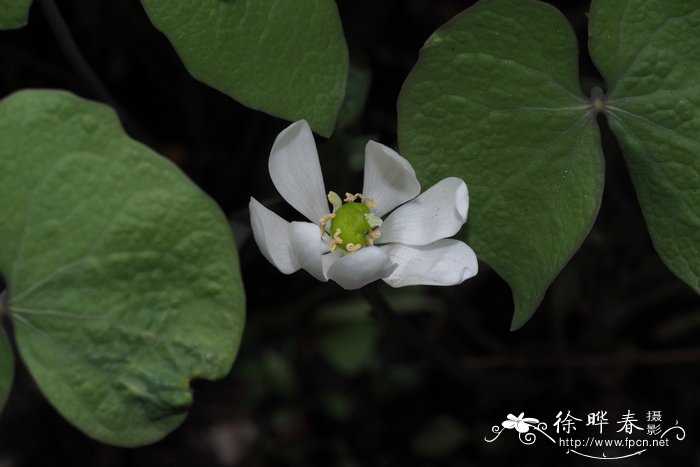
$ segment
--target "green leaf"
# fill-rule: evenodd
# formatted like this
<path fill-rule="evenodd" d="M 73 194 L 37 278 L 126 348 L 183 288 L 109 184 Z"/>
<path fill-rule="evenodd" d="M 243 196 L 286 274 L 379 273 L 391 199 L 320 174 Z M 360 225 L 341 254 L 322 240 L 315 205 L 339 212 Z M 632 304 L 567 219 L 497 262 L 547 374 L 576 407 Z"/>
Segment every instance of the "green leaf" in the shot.
<path fill-rule="evenodd" d="M 380 331 L 375 320 L 370 318 L 365 300 L 346 300 L 341 303 L 324 307 L 318 315 L 319 321 L 324 328 L 318 342 L 319 349 L 322 354 L 337 371 L 348 377 L 354 376 L 370 366 L 372 362 L 376 360 L 376 354 L 375 350 L 380 336 Z"/>
<path fill-rule="evenodd" d="M 4 330 L 0 326 L 0 411 L 1 413 L 10 391 L 14 375 L 14 361 L 12 348 Z"/>
<path fill-rule="evenodd" d="M 27 25 L 29 10 L 33 0 L 0 0 L 0 30 L 17 29 Z"/>
<path fill-rule="evenodd" d="M 375 347 L 379 337 L 379 331 L 375 323 L 349 323 L 343 327 L 339 327 L 329 331 L 321 337 L 319 342 L 320 350 L 337 370 L 347 376 L 354 376 L 369 365 L 375 356 Z"/>
<path fill-rule="evenodd" d="M 446 415 L 438 415 L 426 425 L 418 435 L 413 439 L 413 450 L 418 454 L 422 456 L 438 459 L 454 455 L 457 450 L 466 442 L 468 433 L 464 426 L 458 420 Z"/>
<path fill-rule="evenodd" d="M 293 366 L 286 355 L 272 350 L 267 350 L 259 359 L 263 372 L 266 387 L 273 391 L 278 395 L 289 398 L 297 396 L 299 389 L 299 382 Z"/>
<path fill-rule="evenodd" d="M 225 218 L 216 205 L 169 162 L 125 135 L 112 109 L 61 91 L 22 91 L 0 101 L 0 219 L 0 270 L 8 283 L 10 316 L 14 320 L 17 348 L 40 388 L 61 414 L 87 434 L 106 443 L 128 446 L 144 444 L 161 438 L 181 423 L 193 398 L 188 384 L 191 378 L 219 379 L 229 371 L 239 344 L 244 318 L 244 297 L 233 240 Z"/>
<path fill-rule="evenodd" d="M 168 37 L 191 74 L 203 82 L 227 94 L 247 106 L 289 120 L 306 119 L 314 131 L 328 137 L 334 129 L 337 114 L 343 100 L 348 70 L 348 53 L 336 5 L 333 0 L 187 0 L 141 0 L 154 25 Z"/>
<path fill-rule="evenodd" d="M 526 322 L 540 303 L 547 288 L 589 232 L 598 210 L 603 188 L 604 164 L 594 112 L 578 86 L 576 38 L 564 17 L 550 5 L 524 0 L 485 0 L 454 18 L 431 36 L 421 51 L 418 62 L 405 83 L 398 101 L 400 150 L 413 164 L 425 188 L 450 175 L 463 178 L 470 190 L 470 211 L 463 237 L 474 249 L 480 259 L 486 262 L 508 282 L 513 291 L 515 307 L 512 328 L 518 328 Z"/>
<path fill-rule="evenodd" d="M 351 65 L 349 69 L 345 96 L 338 114 L 337 129 L 344 129 L 356 122 L 360 117 L 364 111 L 370 88 L 371 78 L 371 72 L 366 69 Z"/>
<path fill-rule="evenodd" d="M 622 148 L 653 243 L 661 258 L 676 275 L 700 293 L 700 110 L 700 2 L 696 0 L 594 0 L 591 11 L 590 38 L 591 54 L 607 83 L 609 92 L 602 102 L 605 115 Z"/>

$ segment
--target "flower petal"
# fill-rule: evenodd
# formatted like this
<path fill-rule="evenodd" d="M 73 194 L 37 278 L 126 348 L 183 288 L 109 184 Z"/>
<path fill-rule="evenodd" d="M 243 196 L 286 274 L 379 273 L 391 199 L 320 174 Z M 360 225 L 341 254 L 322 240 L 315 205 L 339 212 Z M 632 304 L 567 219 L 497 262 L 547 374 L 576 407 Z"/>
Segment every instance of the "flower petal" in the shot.
<path fill-rule="evenodd" d="M 507 429 L 511 429 L 515 427 L 517 422 L 516 421 L 508 420 L 502 422 L 502 426 Z"/>
<path fill-rule="evenodd" d="M 322 240 L 320 228 L 318 225 L 306 222 L 292 222 L 289 226 L 289 235 L 292 251 L 301 267 L 317 279 L 324 282 L 328 280 L 324 272 L 322 254 L 327 251 L 327 244 Z"/>
<path fill-rule="evenodd" d="M 374 247 L 366 247 L 347 255 L 341 257 L 331 264 L 327 272 L 328 277 L 339 284 L 343 288 L 348 290 L 357 289 L 376 280 L 389 276 L 397 266 L 390 259 L 380 248 Z"/>
<path fill-rule="evenodd" d="M 363 194 L 376 200 L 378 204 L 374 210 L 375 214 L 381 217 L 396 207 L 416 197 L 420 192 L 420 185 L 416 177 L 415 172 L 409 162 L 389 147 L 370 140 L 365 147 L 365 157 Z"/>
<path fill-rule="evenodd" d="M 344 252 L 340 249 L 336 249 L 335 251 L 327 253 L 322 255 L 322 264 L 324 276 L 328 278 L 328 271 L 331 265 L 336 261 L 343 256 Z"/>
<path fill-rule="evenodd" d="M 308 124 L 305 120 L 300 120 L 289 126 L 278 135 L 272 147 L 269 162 L 270 175 L 275 186 L 278 191 L 288 203 L 313 223 L 318 223 L 323 216 L 329 213 L 329 207 L 320 165 L 314 139 Z"/>
<path fill-rule="evenodd" d="M 467 279 L 477 274 L 478 267 L 476 256 L 471 248 L 463 242 L 452 239 L 442 239 L 425 246 L 411 246 L 399 244 L 384 245 L 380 247 L 398 266 L 391 276 L 382 279 L 393 287 L 400 287 L 410 285 L 440 285 L 444 286 L 460 284 Z"/>
<path fill-rule="evenodd" d="M 520 433 L 525 433 L 529 432 L 529 425 L 521 421 L 517 421 L 515 425 L 516 430 Z"/>
<path fill-rule="evenodd" d="M 382 236 L 376 243 L 402 243 L 412 245 L 425 245 L 436 240 L 452 236 L 459 230 L 466 221 L 468 208 L 468 191 L 466 185 L 461 179 L 454 177 L 444 179 L 416 198 L 397 209 L 387 217 L 380 229 Z"/>
<path fill-rule="evenodd" d="M 292 251 L 288 231 L 289 223 L 276 214 L 265 207 L 255 199 L 251 197 L 249 204 L 251 223 L 254 237 L 264 257 L 284 274 L 290 274 L 296 271 L 301 267 Z"/>

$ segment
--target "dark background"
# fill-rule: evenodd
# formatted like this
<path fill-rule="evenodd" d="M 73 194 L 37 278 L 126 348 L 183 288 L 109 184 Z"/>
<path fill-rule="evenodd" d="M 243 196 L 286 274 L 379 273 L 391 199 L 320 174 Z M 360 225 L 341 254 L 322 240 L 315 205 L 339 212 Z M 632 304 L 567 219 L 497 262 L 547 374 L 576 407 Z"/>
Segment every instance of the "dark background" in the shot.
<path fill-rule="evenodd" d="M 686 439 L 627 460 L 614 461 L 617 465 L 700 465 L 698 442 L 700 395 L 700 298 L 662 265 L 651 244 L 619 148 L 601 120 L 607 165 L 606 185 L 601 212 L 588 239 L 553 284 L 537 314 L 519 331 L 509 332 L 513 301 L 505 283 L 482 263 L 479 276 L 456 288 L 379 288 L 408 327 L 377 320 L 359 292 L 345 292 L 333 283 L 319 283 L 303 272 L 285 277 L 265 261 L 249 237 L 247 203 L 251 194 L 289 219 L 292 214 L 276 196 L 267 172 L 269 150 L 276 134 L 289 123 L 246 108 L 190 77 L 165 38 L 151 26 L 137 0 L 61 1 L 56 3 L 76 41 L 101 83 L 98 87 L 72 65 L 39 4 L 32 6 L 29 25 L 21 30 L 0 32 L 0 97 L 22 88 L 46 87 L 68 89 L 84 97 L 106 101 L 118 108 L 128 133 L 177 163 L 228 214 L 237 235 L 248 302 L 248 321 L 239 357 L 229 377 L 217 382 L 194 382 L 195 402 L 185 423 L 160 443 L 136 449 L 113 448 L 91 440 L 64 421 L 44 399 L 21 364 L 7 405 L 0 418 L 0 467 L 51 466 L 372 466 L 591 465 L 600 462 L 575 456 L 541 438 L 534 446 L 523 446 L 510 431 L 490 445 L 483 440 L 509 413 L 523 413 L 551 424 L 560 410 L 584 419 L 589 412 L 608 410 L 611 438 L 623 413 L 630 409 L 644 427 L 648 410 L 662 410 L 665 428 L 677 420 L 687 431 Z M 353 64 L 371 72 L 371 86 L 361 118 L 328 141 L 318 140 L 328 187 L 361 182 L 361 145 L 368 137 L 396 147 L 396 98 L 424 40 L 438 27 L 474 2 L 453 0 L 337 0 Z M 582 89 L 605 85 L 585 54 L 588 1 L 552 1 L 570 20 L 580 40 Z M 579 425 L 580 439 L 595 433 Z M 608 456 L 628 453 L 608 449 Z"/>

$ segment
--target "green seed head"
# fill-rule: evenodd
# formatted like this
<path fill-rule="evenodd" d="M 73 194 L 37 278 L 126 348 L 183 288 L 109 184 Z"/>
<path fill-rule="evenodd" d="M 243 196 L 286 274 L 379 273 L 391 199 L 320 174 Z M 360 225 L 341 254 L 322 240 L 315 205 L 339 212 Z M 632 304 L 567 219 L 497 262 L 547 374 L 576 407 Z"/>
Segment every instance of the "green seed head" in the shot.
<path fill-rule="evenodd" d="M 370 210 L 364 203 L 350 202 L 345 204 L 336 211 L 331 223 L 330 232 L 332 236 L 339 228 L 340 232 L 339 238 L 344 242 L 337 246 L 346 251 L 346 244 L 351 243 L 357 245 L 367 246 L 369 242 L 366 236 L 372 229 L 366 215 L 370 214 Z"/>

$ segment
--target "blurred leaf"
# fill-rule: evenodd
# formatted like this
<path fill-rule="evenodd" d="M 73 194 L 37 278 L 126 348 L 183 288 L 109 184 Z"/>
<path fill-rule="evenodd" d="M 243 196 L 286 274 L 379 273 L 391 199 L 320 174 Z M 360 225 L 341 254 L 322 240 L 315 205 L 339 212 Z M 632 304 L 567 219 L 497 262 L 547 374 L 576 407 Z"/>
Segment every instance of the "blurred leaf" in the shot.
<path fill-rule="evenodd" d="M 405 365 L 395 364 L 390 367 L 385 374 L 387 382 L 392 385 L 392 391 L 406 390 L 407 388 L 411 388 L 419 382 L 421 378 L 421 374 L 418 368 L 412 365 Z"/>
<path fill-rule="evenodd" d="M 341 300 L 324 305 L 317 315 L 317 321 L 322 324 L 339 325 L 343 325 L 349 323 L 365 323 L 374 321 L 369 316 L 370 307 L 364 299 L 349 296 Z"/>
<path fill-rule="evenodd" d="M 364 110 L 370 88 L 371 78 L 371 72 L 366 69 L 351 65 L 349 71 L 344 101 L 341 106 L 338 116 L 337 129 L 343 129 L 354 123 L 361 115 Z"/>
<path fill-rule="evenodd" d="M 429 38 L 422 50 L 417 64 L 404 84 L 398 103 L 400 152 L 412 162 L 424 186 L 429 186 L 448 176 L 457 176 L 466 180 L 470 193 L 470 216 L 462 236 L 474 249 L 480 259 L 486 262 L 508 282 L 513 291 L 515 307 L 512 329 L 520 327 L 532 316 L 549 285 L 586 237 L 597 214 L 603 189 L 604 165 L 594 113 L 579 87 L 577 75 L 577 46 L 574 34 L 563 16 L 550 5 L 527 0 L 484 0 L 451 20 Z"/>
<path fill-rule="evenodd" d="M 413 450 L 419 455 L 432 458 L 442 458 L 450 456 L 457 451 L 467 438 L 467 433 L 464 427 L 457 421 L 451 417 L 443 415 L 435 418 L 429 423 L 413 441 Z"/>
<path fill-rule="evenodd" d="M 437 313 L 445 312 L 445 305 L 444 301 L 429 294 L 431 287 L 423 286 L 416 286 L 396 288 L 385 287 L 385 295 L 395 312 L 399 314 L 409 314 L 426 312 Z"/>
<path fill-rule="evenodd" d="M 0 0 L 0 30 L 15 29 L 21 28 L 27 24 L 29 11 L 32 1 L 33 0 Z"/>
<path fill-rule="evenodd" d="M 347 420 L 353 415 L 355 408 L 350 398 L 347 394 L 340 392 L 329 392 L 325 393 L 321 399 L 321 403 L 327 414 L 331 417 L 337 420 Z"/>
<path fill-rule="evenodd" d="M 9 394 L 13 380 L 14 374 L 14 360 L 12 347 L 4 330 L 0 326 L 0 413 L 2 410 Z"/>
<path fill-rule="evenodd" d="M 348 53 L 337 8 L 333 0 L 259 0 L 255 1 L 197 0 L 141 0 L 154 25 L 168 37 L 191 74 L 203 82 L 227 94 L 247 106 L 289 120 L 306 119 L 314 131 L 324 136 L 331 135 L 344 96 L 348 70 Z"/>
<path fill-rule="evenodd" d="M 392 399 L 415 390 L 416 386 L 425 380 L 424 375 L 419 366 L 415 364 L 410 364 L 392 363 L 390 366 L 378 368 L 374 373 L 373 387 L 376 394 L 381 397 Z"/>
<path fill-rule="evenodd" d="M 376 357 L 375 352 L 375 346 L 380 333 L 376 323 L 370 322 L 363 323 L 347 323 L 325 332 L 319 339 L 319 347 L 322 353 L 337 370 L 347 376 L 351 376 L 366 368 Z"/>
<path fill-rule="evenodd" d="M 324 327 L 318 343 L 319 350 L 335 369 L 347 376 L 352 376 L 364 369 L 376 358 L 375 347 L 380 335 L 378 324 L 369 314 L 369 308 L 364 300 L 352 299 L 326 306 L 317 316 L 317 321 Z"/>
<path fill-rule="evenodd" d="M 271 418 L 271 424 L 277 434 L 285 440 L 298 439 L 304 432 L 306 428 L 306 418 L 304 412 L 296 407 L 289 407 L 285 406 L 275 410 Z M 289 449 L 293 452 L 301 446 L 295 446 L 296 443 L 285 443 L 284 449 Z"/>
<path fill-rule="evenodd" d="M 265 376 L 269 387 L 278 394 L 287 397 L 294 397 L 298 392 L 298 382 L 293 368 L 287 359 L 279 353 L 274 351 L 268 351 L 263 354 L 262 361 Z"/>
<path fill-rule="evenodd" d="M 700 136 L 700 2 L 685 0 L 594 0 L 591 10 L 590 45 L 591 54 L 608 85 L 609 91 L 603 102 L 605 114 L 612 130 L 620 142 L 654 246 L 667 266 L 680 278 L 700 294 Z"/>
<path fill-rule="evenodd" d="M 244 317 L 244 297 L 235 248 L 228 224 L 218 207 L 172 164 L 126 136 L 111 108 L 58 91 L 23 91 L 0 101 L 0 199 L 0 269 L 6 279 L 9 295 L 9 313 L 14 322 L 18 349 L 39 387 L 61 414 L 83 431 L 101 441 L 128 446 L 150 443 L 164 436 L 182 422 L 192 398 L 189 383 L 190 378 L 219 379 L 229 371 L 240 341 Z"/>

